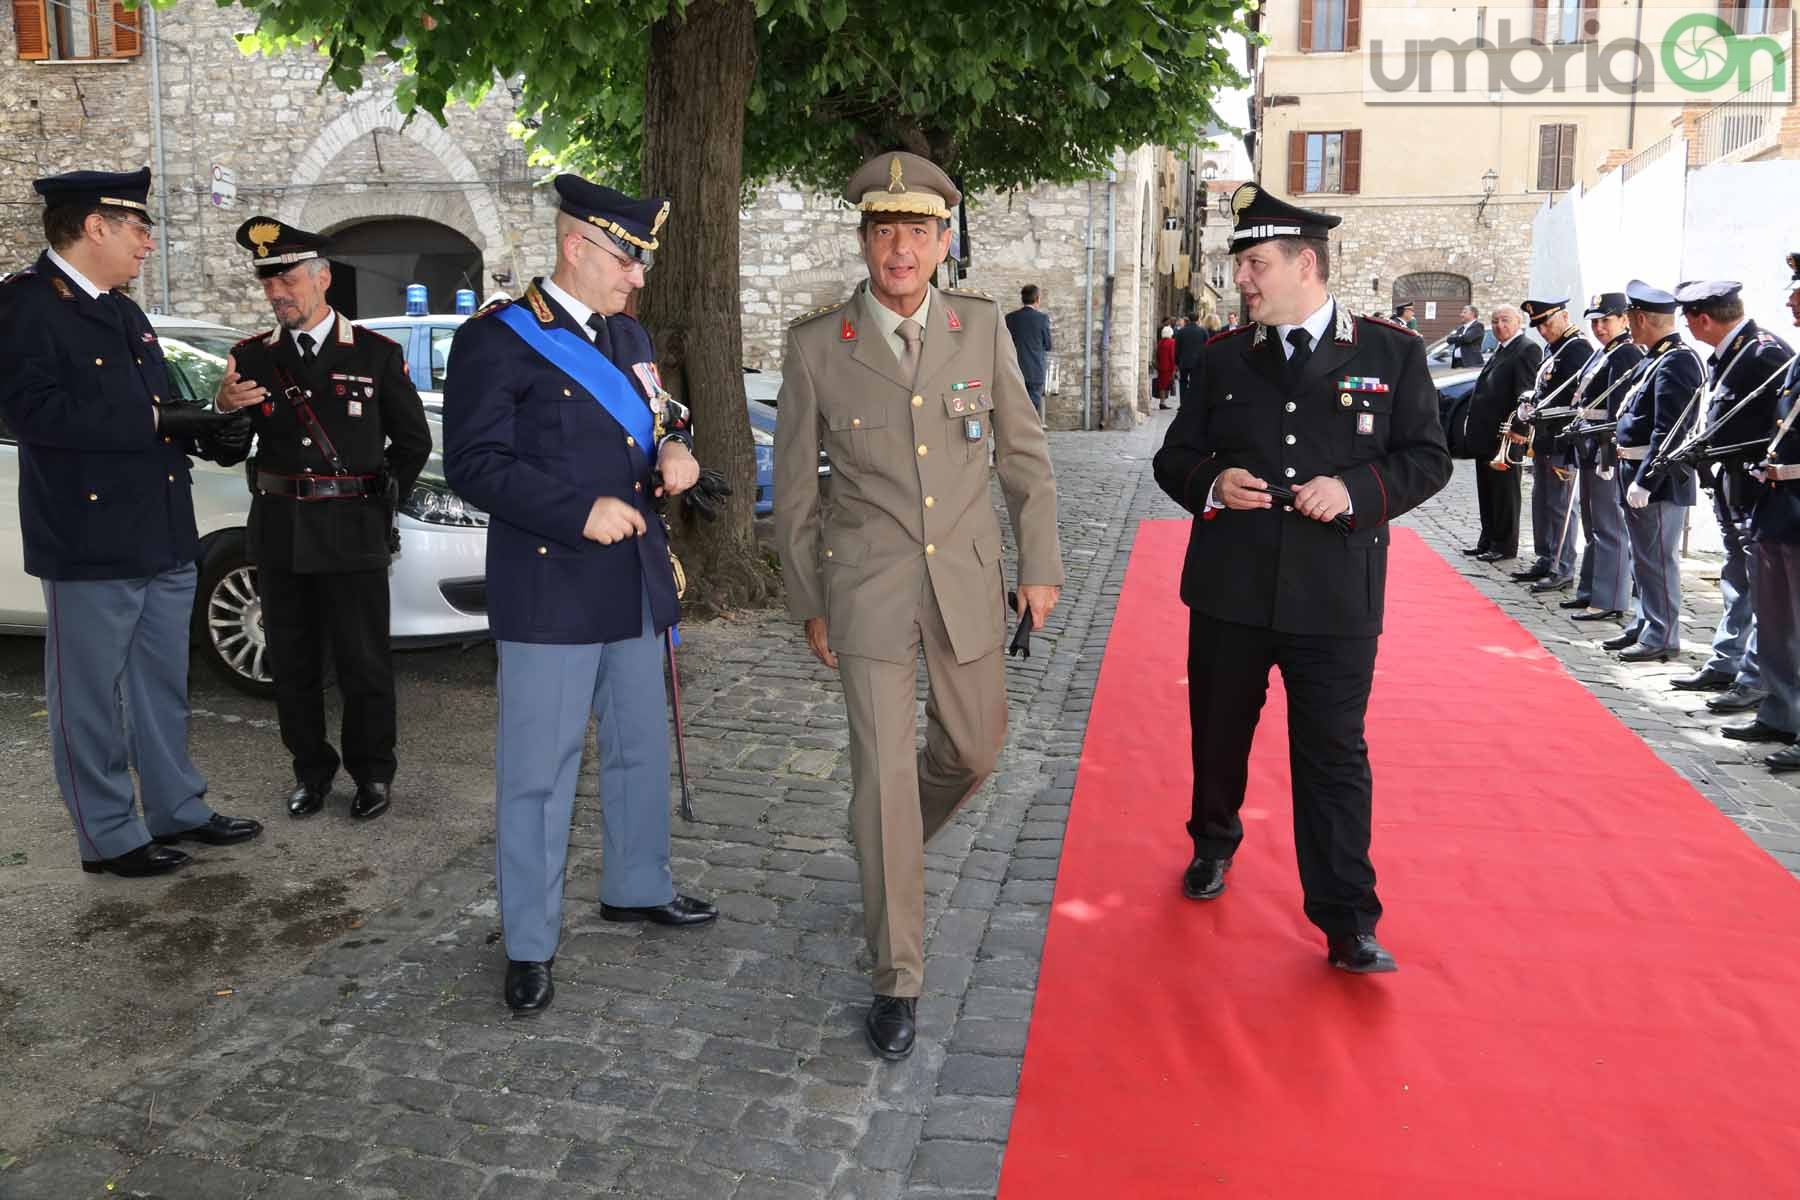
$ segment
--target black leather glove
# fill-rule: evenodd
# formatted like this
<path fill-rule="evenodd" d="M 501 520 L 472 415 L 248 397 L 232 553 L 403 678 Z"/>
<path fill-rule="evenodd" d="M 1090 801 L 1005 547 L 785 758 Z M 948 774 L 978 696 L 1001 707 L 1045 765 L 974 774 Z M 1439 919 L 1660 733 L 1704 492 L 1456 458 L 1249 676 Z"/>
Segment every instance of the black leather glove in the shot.
<path fill-rule="evenodd" d="M 157 406 L 157 432 L 164 437 L 184 439 L 194 443 L 221 430 L 226 426 L 240 423 L 247 427 L 250 418 L 241 413 L 219 413 L 210 408 L 184 403 L 166 403 Z"/>
<path fill-rule="evenodd" d="M 210 433 L 201 435 L 194 440 L 195 453 L 201 457 L 223 466 L 231 466 L 247 460 L 253 436 L 253 426 L 247 413 L 227 414 L 228 420 Z"/>
<path fill-rule="evenodd" d="M 733 493 L 731 486 L 719 472 L 710 468 L 702 470 L 695 485 L 681 495 L 689 514 L 709 521 L 716 520 L 722 510 L 724 499 Z"/>

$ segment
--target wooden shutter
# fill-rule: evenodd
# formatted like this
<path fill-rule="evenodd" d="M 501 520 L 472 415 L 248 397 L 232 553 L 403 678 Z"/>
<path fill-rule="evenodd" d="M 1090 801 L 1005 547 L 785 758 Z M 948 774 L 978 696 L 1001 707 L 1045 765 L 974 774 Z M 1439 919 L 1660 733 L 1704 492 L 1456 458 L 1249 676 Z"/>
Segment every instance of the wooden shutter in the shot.
<path fill-rule="evenodd" d="M 1345 130 L 1342 136 L 1341 191 L 1347 194 L 1355 194 L 1360 192 L 1361 156 L 1361 130 Z"/>
<path fill-rule="evenodd" d="M 1360 37 L 1361 0 L 1345 0 L 1345 16 L 1344 49 L 1347 51 L 1359 48 Z"/>
<path fill-rule="evenodd" d="M 1551 125 L 1540 126 L 1537 172 L 1537 190 L 1553 190 L 1559 150 L 1558 127 Z"/>
<path fill-rule="evenodd" d="M 141 52 L 140 23 L 143 19 L 144 12 L 150 0 L 140 0 L 136 8 L 129 12 L 119 0 L 112 0 L 110 6 L 113 24 L 114 57 L 138 56 Z"/>
<path fill-rule="evenodd" d="M 1548 40 L 1548 0 L 1532 0 L 1532 39 L 1539 44 L 1545 44 Z"/>
<path fill-rule="evenodd" d="M 1556 190 L 1567 190 L 1573 185 L 1573 167 L 1577 127 L 1572 124 L 1557 126 L 1560 132 L 1557 167 L 1555 186 Z"/>
<path fill-rule="evenodd" d="M 1298 195 L 1305 192 L 1307 134 L 1302 131 L 1291 131 L 1288 138 L 1288 191 L 1290 195 Z"/>
<path fill-rule="evenodd" d="M 13 8 L 15 28 L 19 58 L 23 60 L 43 60 L 50 57 L 49 34 L 47 22 L 47 0 L 13 0 Z"/>
<path fill-rule="evenodd" d="M 1576 40 L 1582 42 L 1598 42 L 1598 0 L 1581 0 L 1581 24 Z"/>
<path fill-rule="evenodd" d="M 1311 52 L 1314 48 L 1314 0 L 1300 0 L 1300 14 L 1299 47 L 1302 52 Z"/>

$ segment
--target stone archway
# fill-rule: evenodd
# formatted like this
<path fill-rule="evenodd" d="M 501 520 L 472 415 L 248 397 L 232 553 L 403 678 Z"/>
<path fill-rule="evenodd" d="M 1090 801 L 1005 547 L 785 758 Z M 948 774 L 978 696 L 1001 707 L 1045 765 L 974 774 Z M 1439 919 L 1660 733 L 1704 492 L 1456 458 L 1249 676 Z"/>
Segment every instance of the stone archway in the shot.
<path fill-rule="evenodd" d="M 515 279 L 524 277 L 512 244 L 506 236 L 494 198 L 474 165 L 448 130 L 427 119 L 408 122 L 395 108 L 390 94 L 378 94 L 358 103 L 322 128 L 298 159 L 277 215 L 285 222 L 325 232 L 374 219 L 420 218 L 451 227 L 472 241 L 492 268 L 509 270 Z M 320 191 L 314 186 L 326 179 L 337 157 L 370 134 L 402 138 L 425 151 L 443 169 L 446 179 L 417 182 L 436 186 L 382 188 L 378 191 L 342 194 Z"/>
<path fill-rule="evenodd" d="M 1460 311 L 1471 299 L 1471 281 L 1465 276 L 1447 271 L 1415 271 L 1401 276 L 1393 284 L 1393 303 L 1395 310 L 1403 302 L 1415 303 L 1419 334 L 1428 344 L 1434 342 L 1460 324 Z"/>

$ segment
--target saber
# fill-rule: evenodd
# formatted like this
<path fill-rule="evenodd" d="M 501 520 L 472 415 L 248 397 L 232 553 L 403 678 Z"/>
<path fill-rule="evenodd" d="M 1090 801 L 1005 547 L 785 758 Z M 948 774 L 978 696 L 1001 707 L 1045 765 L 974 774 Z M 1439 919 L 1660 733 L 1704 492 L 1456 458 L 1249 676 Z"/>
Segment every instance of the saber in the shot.
<path fill-rule="evenodd" d="M 692 823 L 696 821 L 692 804 L 685 744 L 679 677 L 676 659 L 673 626 L 664 635 L 671 686 L 672 706 L 681 791 L 680 813 L 685 821 Z"/>

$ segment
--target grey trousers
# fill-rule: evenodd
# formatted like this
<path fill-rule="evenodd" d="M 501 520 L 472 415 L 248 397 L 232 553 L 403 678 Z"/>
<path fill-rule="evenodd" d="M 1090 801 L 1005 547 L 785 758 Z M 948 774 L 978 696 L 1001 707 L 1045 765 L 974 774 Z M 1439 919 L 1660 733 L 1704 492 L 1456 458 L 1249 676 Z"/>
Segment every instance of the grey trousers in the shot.
<path fill-rule="evenodd" d="M 1751 548 L 1757 559 L 1756 600 L 1762 685 L 1769 691 L 1759 707 L 1757 718 L 1767 725 L 1800 734 L 1800 545 L 1757 541 Z"/>
<path fill-rule="evenodd" d="M 1760 691 L 1762 684 L 1758 661 L 1758 609 L 1754 596 L 1756 584 L 1758 554 L 1749 534 L 1747 520 L 1735 518 L 1720 496 L 1715 495 L 1713 505 L 1725 548 L 1725 561 L 1721 571 L 1720 587 L 1724 608 L 1714 634 L 1706 669 L 1732 674 L 1737 685 Z"/>
<path fill-rule="evenodd" d="M 1577 595 L 1596 608 L 1623 612 L 1630 606 L 1632 579 L 1632 558 L 1623 509 L 1614 479 L 1601 479 L 1594 467 L 1582 467 L 1580 484 L 1580 509 L 1585 545 L 1582 555 Z"/>
<path fill-rule="evenodd" d="M 1638 645 L 1653 649 L 1679 650 L 1680 588 L 1679 551 L 1684 522 L 1684 506 L 1668 502 L 1652 501 L 1642 509 L 1624 508 L 1639 598 Z"/>
<path fill-rule="evenodd" d="M 205 824 L 214 814 L 204 799 L 206 784 L 188 754 L 188 684 L 189 634 L 197 571 L 191 563 L 148 578 L 92 581 L 42 581 L 47 613 L 45 672 L 48 720 L 55 778 L 74 823 L 80 857 L 89 861 L 119 857 L 159 837 Z M 141 791 L 142 820 L 134 807 L 133 768 Z"/>
<path fill-rule="evenodd" d="M 670 866 L 670 735 L 662 673 L 662 641 L 650 627 L 650 604 L 645 599 L 645 628 L 638 638 L 602 644 L 572 645 L 499 641 L 499 714 L 496 756 L 497 824 L 496 872 L 507 956 L 518 961 L 545 961 L 554 956 L 559 940 L 572 807 L 589 715 L 597 717 L 603 830 L 601 902 L 622 907 L 661 905 L 675 897 Z"/>
<path fill-rule="evenodd" d="M 1532 524 L 1536 565 L 1550 570 L 1552 578 L 1571 578 L 1576 570 L 1577 540 L 1570 510 L 1576 498 L 1576 482 L 1572 472 L 1566 481 L 1557 475 L 1557 465 L 1543 455 L 1533 459 Z"/>

